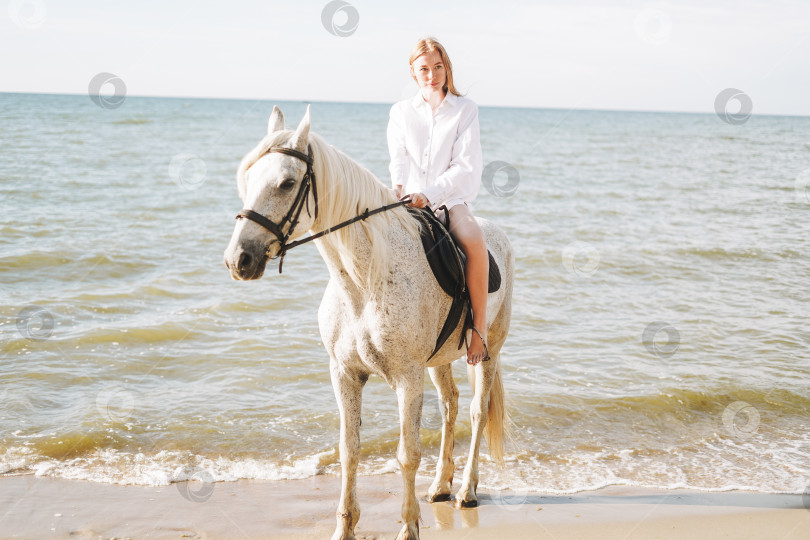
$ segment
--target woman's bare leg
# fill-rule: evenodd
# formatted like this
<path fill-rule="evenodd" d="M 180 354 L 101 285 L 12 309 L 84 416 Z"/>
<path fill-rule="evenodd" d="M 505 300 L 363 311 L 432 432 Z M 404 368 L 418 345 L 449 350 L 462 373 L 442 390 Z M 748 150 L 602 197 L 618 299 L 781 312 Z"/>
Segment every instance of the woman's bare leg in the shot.
<path fill-rule="evenodd" d="M 466 279 L 471 301 L 473 314 L 473 323 L 485 341 L 487 337 L 487 316 L 486 312 L 489 268 L 489 264 L 486 244 L 483 232 L 465 203 L 453 206 L 450 210 L 450 218 L 451 234 L 459 243 L 467 258 Z M 483 360 L 486 354 L 482 339 L 473 330 L 470 345 L 467 352 L 467 362 L 474 365 Z"/>

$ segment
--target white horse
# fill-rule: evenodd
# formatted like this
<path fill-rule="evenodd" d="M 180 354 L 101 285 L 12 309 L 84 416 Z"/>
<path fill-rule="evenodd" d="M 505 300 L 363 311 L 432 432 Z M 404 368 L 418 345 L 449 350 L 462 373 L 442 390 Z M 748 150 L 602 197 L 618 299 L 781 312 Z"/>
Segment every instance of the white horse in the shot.
<path fill-rule="evenodd" d="M 373 215 L 314 241 L 331 275 L 318 314 L 321 338 L 330 357 L 331 378 L 340 414 L 340 457 L 342 469 L 342 490 L 337 512 L 337 526 L 332 539 L 351 539 L 360 514 L 355 485 L 360 451 L 361 398 L 364 385 L 371 373 L 382 377 L 397 393 L 400 422 L 400 439 L 397 454 L 404 485 L 400 539 L 418 539 L 420 511 L 413 482 L 421 459 L 420 430 L 425 367 L 437 389 L 442 417 L 442 439 L 436 475 L 427 495 L 430 502 L 450 499 L 454 472 L 453 451 L 458 391 L 453 379 L 451 363 L 464 355 L 458 348 L 461 324 L 432 359 L 428 360 L 452 302 L 433 277 L 420 240 L 417 223 L 402 206 Z M 396 202 L 395 196 L 372 173 L 310 131 L 309 107 L 294 133 L 285 129 L 282 111 L 274 106 L 265 138 L 243 158 L 237 173 L 238 192 L 246 209 L 279 225 L 276 230 L 291 241 L 308 231 L 315 233 L 369 210 Z M 477 506 L 478 459 L 482 433 L 487 438 L 491 457 L 502 463 L 504 430 L 507 422 L 499 356 L 510 325 L 514 259 L 506 234 L 490 222 L 477 218 L 503 277 L 500 289 L 488 295 L 488 343 L 491 360 L 467 369 L 475 393 L 470 408 L 472 432 L 469 454 L 455 502 L 460 507 Z M 225 262 L 234 280 L 260 279 L 268 260 L 282 254 L 282 238 L 251 219 L 238 219 L 225 255 Z M 310 147 L 316 190 L 298 188 L 305 184 L 308 168 L 304 159 Z M 299 201 L 301 209 L 296 226 L 282 220 Z M 277 147 L 294 149 L 286 154 Z"/>

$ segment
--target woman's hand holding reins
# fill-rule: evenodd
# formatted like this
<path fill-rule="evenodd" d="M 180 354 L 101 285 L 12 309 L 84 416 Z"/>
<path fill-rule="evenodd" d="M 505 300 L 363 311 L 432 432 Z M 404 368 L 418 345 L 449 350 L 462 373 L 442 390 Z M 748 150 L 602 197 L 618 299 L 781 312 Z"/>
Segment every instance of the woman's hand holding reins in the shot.
<path fill-rule="evenodd" d="M 400 200 L 410 198 L 411 202 L 407 205 L 416 208 L 423 208 L 429 205 L 429 201 L 426 196 L 422 193 L 413 193 L 400 198 Z"/>

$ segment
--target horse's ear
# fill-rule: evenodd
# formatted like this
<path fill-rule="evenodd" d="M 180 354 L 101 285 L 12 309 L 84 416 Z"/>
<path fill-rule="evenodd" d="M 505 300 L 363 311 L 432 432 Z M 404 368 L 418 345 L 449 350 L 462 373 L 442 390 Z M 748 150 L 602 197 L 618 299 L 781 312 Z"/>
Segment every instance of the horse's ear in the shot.
<path fill-rule="evenodd" d="M 290 141 L 292 148 L 304 153 L 307 153 L 308 136 L 310 127 L 310 107 L 308 104 L 305 114 L 298 126 Z"/>
<path fill-rule="evenodd" d="M 277 131 L 284 130 L 285 126 L 284 117 L 282 112 L 275 104 L 269 119 L 268 124 L 268 134 L 271 134 Z"/>

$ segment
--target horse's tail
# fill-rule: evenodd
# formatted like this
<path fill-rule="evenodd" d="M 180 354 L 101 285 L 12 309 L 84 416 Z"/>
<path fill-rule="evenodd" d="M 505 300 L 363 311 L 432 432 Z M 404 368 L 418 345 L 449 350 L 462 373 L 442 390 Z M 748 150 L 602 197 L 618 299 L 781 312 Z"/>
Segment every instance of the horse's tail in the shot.
<path fill-rule="evenodd" d="M 492 386 L 490 390 L 486 424 L 484 428 L 484 435 L 487 441 L 491 458 L 499 465 L 504 465 L 504 439 L 510 436 L 510 422 L 506 405 L 505 392 L 502 381 L 500 358 L 500 354 L 493 356 L 492 361 L 496 361 L 496 367 Z M 468 379 L 475 394 L 475 372 L 473 366 L 468 366 Z"/>
<path fill-rule="evenodd" d="M 494 376 L 492 387 L 490 391 L 488 414 L 487 422 L 485 426 L 485 435 L 489 448 L 491 457 L 500 465 L 504 465 L 504 439 L 508 430 L 509 424 L 509 420 L 505 400 L 505 393 L 502 381 L 500 358 L 496 359 L 497 364 Z"/>

